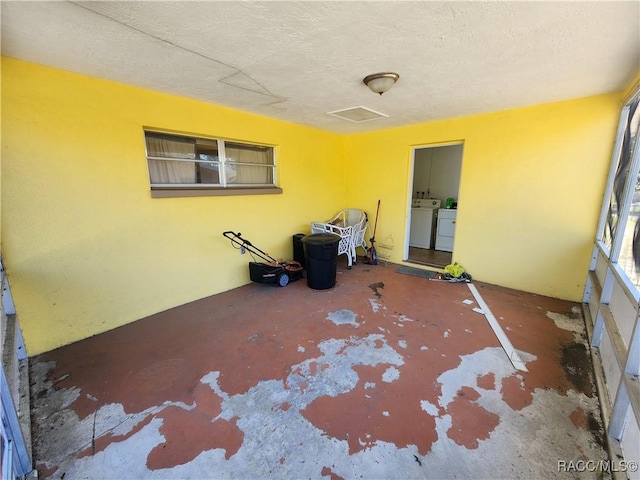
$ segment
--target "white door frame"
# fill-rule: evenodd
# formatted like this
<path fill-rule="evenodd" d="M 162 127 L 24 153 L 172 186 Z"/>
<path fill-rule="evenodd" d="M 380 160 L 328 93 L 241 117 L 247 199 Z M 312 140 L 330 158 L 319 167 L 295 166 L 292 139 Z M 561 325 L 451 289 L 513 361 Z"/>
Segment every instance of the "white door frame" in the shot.
<path fill-rule="evenodd" d="M 408 261 L 409 255 L 410 230 L 411 224 L 411 209 L 413 197 L 413 189 L 415 170 L 415 160 L 416 150 L 460 145 L 464 145 L 465 142 L 461 140 L 453 141 L 439 143 L 418 145 L 411 147 L 411 157 L 410 166 L 408 174 L 408 191 L 406 207 L 405 224 L 405 238 L 403 254 L 403 261 Z"/>

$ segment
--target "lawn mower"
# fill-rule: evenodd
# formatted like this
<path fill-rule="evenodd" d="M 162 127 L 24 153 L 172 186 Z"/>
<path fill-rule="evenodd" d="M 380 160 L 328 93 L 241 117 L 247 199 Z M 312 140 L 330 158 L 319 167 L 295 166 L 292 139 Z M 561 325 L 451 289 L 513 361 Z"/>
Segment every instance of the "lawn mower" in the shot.
<path fill-rule="evenodd" d="M 285 262 L 277 260 L 255 246 L 249 240 L 242 238 L 241 233 L 236 233 L 232 231 L 227 231 L 222 234 L 230 240 L 234 248 L 243 249 L 253 255 L 255 255 L 268 263 L 254 261 L 249 262 L 249 271 L 251 280 L 258 283 L 274 283 L 281 287 L 285 287 L 290 281 L 294 281 L 304 276 L 304 269 L 300 263 L 295 261 L 289 261 Z"/>

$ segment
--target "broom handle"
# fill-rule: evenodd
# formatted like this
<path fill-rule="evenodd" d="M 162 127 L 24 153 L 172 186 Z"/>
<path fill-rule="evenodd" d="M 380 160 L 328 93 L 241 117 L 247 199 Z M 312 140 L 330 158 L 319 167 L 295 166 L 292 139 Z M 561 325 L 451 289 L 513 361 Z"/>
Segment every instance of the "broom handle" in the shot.
<path fill-rule="evenodd" d="M 376 233 L 377 229 L 377 224 L 379 211 L 380 205 L 380 200 L 378 200 L 376 216 L 376 220 L 375 220 L 373 237 L 370 240 L 372 244 L 375 240 Z"/>

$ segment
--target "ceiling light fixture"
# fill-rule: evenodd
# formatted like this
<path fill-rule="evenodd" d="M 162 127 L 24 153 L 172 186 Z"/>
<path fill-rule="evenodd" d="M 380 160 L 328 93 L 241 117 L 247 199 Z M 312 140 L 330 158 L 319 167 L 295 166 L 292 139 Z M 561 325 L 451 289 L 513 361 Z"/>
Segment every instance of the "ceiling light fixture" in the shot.
<path fill-rule="evenodd" d="M 372 92 L 377 93 L 381 95 L 390 89 L 396 82 L 399 78 L 399 74 L 392 72 L 380 72 L 382 73 L 377 73 L 366 76 L 363 80 L 363 83 L 367 85 Z"/>

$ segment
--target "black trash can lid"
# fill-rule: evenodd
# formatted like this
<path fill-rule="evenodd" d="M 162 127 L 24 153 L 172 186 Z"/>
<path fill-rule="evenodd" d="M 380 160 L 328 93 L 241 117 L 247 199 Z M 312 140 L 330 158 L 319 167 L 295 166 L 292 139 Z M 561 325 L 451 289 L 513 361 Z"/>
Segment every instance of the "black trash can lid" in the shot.
<path fill-rule="evenodd" d="M 307 235 L 300 240 L 305 243 L 314 245 L 327 244 L 339 242 L 341 237 L 337 235 L 330 233 L 314 233 L 316 234 Z"/>

